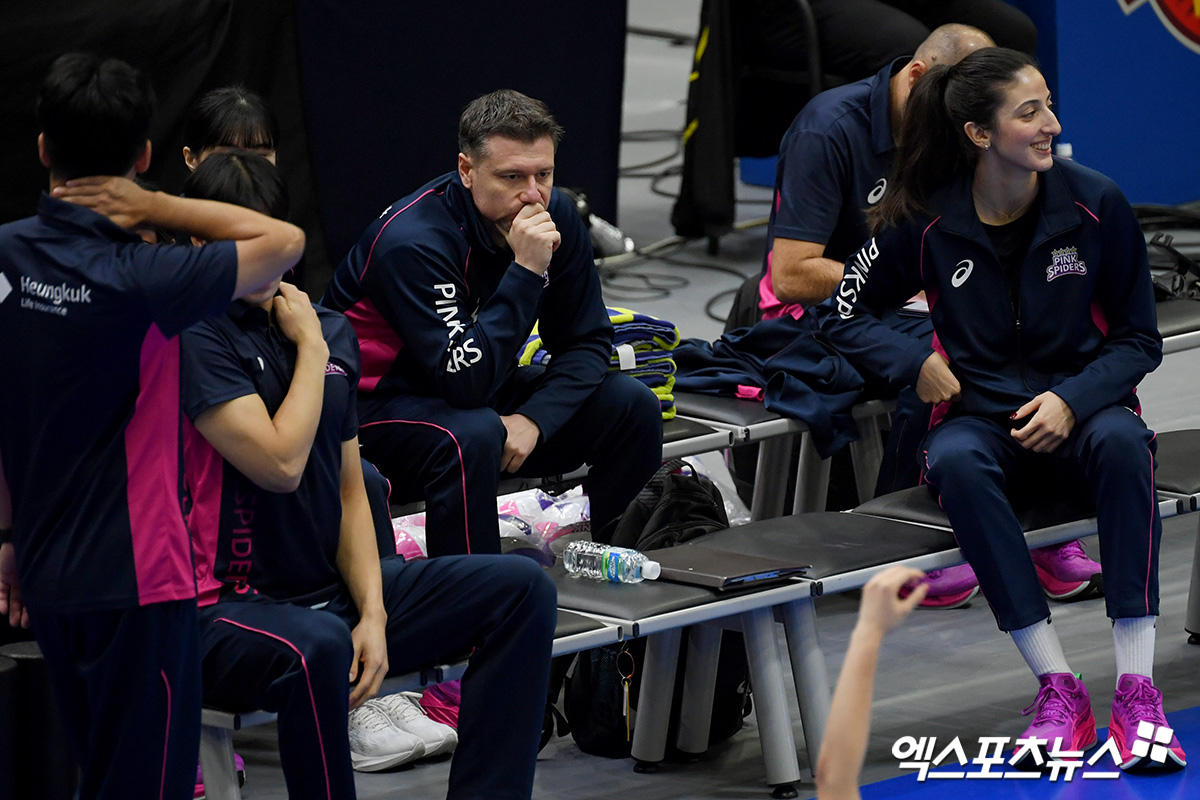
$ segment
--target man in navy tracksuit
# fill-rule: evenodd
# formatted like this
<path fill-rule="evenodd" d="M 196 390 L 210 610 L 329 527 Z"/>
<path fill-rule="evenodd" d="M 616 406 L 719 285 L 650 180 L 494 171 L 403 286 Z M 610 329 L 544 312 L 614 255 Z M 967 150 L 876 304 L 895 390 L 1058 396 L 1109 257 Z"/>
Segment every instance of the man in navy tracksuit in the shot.
<path fill-rule="evenodd" d="M 6 479 L 0 489 L 0 611 L 15 624 L 32 622 L 81 771 L 79 798 L 191 798 L 201 722 L 193 556 L 180 512 L 178 446 L 179 332 L 291 267 L 303 253 L 304 235 L 291 225 L 239 208 L 145 192 L 128 179 L 148 168 L 151 149 L 147 136 L 154 103 L 149 80 L 120 61 L 68 53 L 55 61 L 39 92 L 39 152 L 50 173 L 51 193 L 40 198 L 37 215 L 0 227 L 0 371 L 7 379 L 0 397 L 0 454 Z M 144 225 L 182 231 L 215 243 L 202 247 L 145 244 L 131 229 Z"/>
<path fill-rule="evenodd" d="M 290 797 L 341 800 L 355 795 L 352 767 L 376 769 L 399 763 L 413 745 L 399 739 L 390 719 L 347 726 L 348 709 L 372 698 L 385 674 L 401 674 L 470 655 L 459 719 L 460 746 L 451 769 L 448 797 L 524 799 L 530 795 L 542 721 L 556 610 L 553 584 L 533 561 L 510 556 L 470 556 L 406 563 L 399 556 L 379 557 L 358 454 L 356 388 L 359 378 L 359 349 L 352 330 L 342 314 L 309 305 L 306 295 L 276 280 L 182 335 L 182 405 L 190 422 L 185 426 L 185 475 L 191 501 L 187 522 L 196 551 L 205 700 L 230 710 L 278 710 L 280 756 Z M 187 193 L 254 205 L 281 215 L 282 184 L 270 163 L 249 153 L 210 156 L 188 180 Z M 348 690 L 347 675 L 357 678 L 357 686 Z"/>
<path fill-rule="evenodd" d="M 655 395 L 633 378 L 608 371 L 613 339 L 586 230 L 571 201 L 553 189 L 555 150 L 562 131 L 543 104 L 509 89 L 473 100 L 460 118 L 458 170 L 435 180 L 384 210 L 337 268 L 322 303 L 347 315 L 362 345 L 363 375 L 360 385 L 361 438 L 365 455 L 389 478 L 398 498 L 425 499 L 429 555 L 499 552 L 499 537 L 494 498 L 500 472 L 539 475 L 563 473 L 587 462 L 593 533 L 617 518 L 661 462 L 661 413 Z M 536 321 L 551 358 L 548 368 L 516 367 L 517 357 Z"/>
<path fill-rule="evenodd" d="M 1096 503 L 1108 614 L 1113 620 L 1157 615 L 1157 563 L 1160 532 L 1153 473 L 1153 436 L 1136 413 L 1135 386 L 1162 358 L 1142 231 L 1119 189 L 1103 175 L 1058 158 L 1044 176 L 1027 233 L 1031 244 L 1012 269 L 1005 269 L 975 212 L 968 175 L 933 196 L 936 219 L 923 215 L 880 233 L 850 258 L 834 299 L 837 313 L 825 328 L 839 349 L 888 377 L 915 385 L 930 352 L 922 344 L 879 323 L 878 314 L 919 290 L 927 291 L 937 343 L 961 387 L 961 399 L 933 412 L 939 424 L 926 439 L 927 479 L 935 487 L 1002 630 L 1012 631 L 1050 617 L 1005 487 L 1016 502 L 1080 489 Z M 1024 427 L 1045 392 L 1065 401 L 1076 421 L 1068 439 L 1050 453 L 1025 439 Z"/>

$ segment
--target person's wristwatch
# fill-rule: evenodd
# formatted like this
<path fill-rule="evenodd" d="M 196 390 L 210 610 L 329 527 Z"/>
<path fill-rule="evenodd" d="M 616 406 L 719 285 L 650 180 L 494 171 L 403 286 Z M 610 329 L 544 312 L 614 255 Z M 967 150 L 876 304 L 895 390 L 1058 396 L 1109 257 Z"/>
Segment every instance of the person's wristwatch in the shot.
<path fill-rule="evenodd" d="M 12 542 L 13 528 L 0 528 L 0 545 Z"/>

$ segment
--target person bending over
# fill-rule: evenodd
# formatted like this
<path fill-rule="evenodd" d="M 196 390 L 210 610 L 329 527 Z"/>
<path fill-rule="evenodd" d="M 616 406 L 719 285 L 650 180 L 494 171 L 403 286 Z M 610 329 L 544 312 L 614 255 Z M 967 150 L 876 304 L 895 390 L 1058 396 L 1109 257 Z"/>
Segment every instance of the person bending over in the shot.
<path fill-rule="evenodd" d="M 406 563 L 398 556 L 379 559 L 358 456 L 356 396 L 360 359 L 354 333 L 342 314 L 312 306 L 301 291 L 273 279 L 227 308 L 225 314 L 189 329 L 182 337 L 186 481 L 192 504 L 186 522 L 195 544 L 205 701 L 228 710 L 268 709 L 278 712 L 280 757 L 291 798 L 354 798 L 353 765 L 376 770 L 402 762 L 424 745 L 395 727 L 388 714 L 403 716 L 405 701 L 375 701 L 366 713 L 360 708 L 347 726 L 347 713 L 374 696 L 383 678 L 471 655 L 463 686 L 458 749 L 451 767 L 448 798 L 529 798 L 541 728 L 556 610 L 553 584 L 532 560 L 504 556 L 470 556 Z M 286 213 L 283 185 L 271 164 L 254 154 L 233 152 L 209 156 L 186 181 L 188 196 L 217 197 L 280 215 Z"/>
<path fill-rule="evenodd" d="M 869 75 L 897 57 L 910 53 L 938 26 L 955 23 L 971 25 L 986 31 L 998 45 L 1034 54 L 1037 46 L 1037 30 L 1030 17 L 1006 0 L 809 0 L 816 24 L 823 73 L 855 81 Z M 751 29 L 748 35 L 755 62 L 785 70 L 806 70 L 807 46 L 803 20 L 794 0 L 760 0 L 747 9 Z"/>
<path fill-rule="evenodd" d="M 129 179 L 149 166 L 151 147 L 147 135 L 155 102 L 148 78 L 121 61 L 69 53 L 55 60 L 38 93 L 39 155 L 49 172 L 50 192 L 39 199 L 37 216 L 0 226 L 0 370 L 12 380 L 0 397 L 0 455 L 11 501 L 11 521 L 0 518 L 0 610 L 13 623 L 32 623 L 80 769 L 80 798 L 191 798 L 199 742 L 200 693 L 195 592 L 190 545 L 180 512 L 178 485 L 178 332 L 291 268 L 304 248 L 301 230 L 247 209 L 143 191 Z M 145 226 L 185 231 L 213 243 L 203 247 L 144 244 L 134 230 Z"/>
<path fill-rule="evenodd" d="M 1154 484 L 1154 435 L 1137 414 L 1136 386 L 1162 359 L 1144 238 L 1128 203 L 1111 179 L 1050 152 L 1060 130 L 1043 77 L 1028 55 L 995 47 L 971 54 L 954 66 L 933 68 L 914 85 L 889 192 L 877 210 L 878 233 L 851 258 L 836 294 L 837 317 L 827 331 L 836 344 L 896 379 L 912 383 L 940 421 L 924 441 L 926 473 L 1003 631 L 1008 631 L 1040 683 L 1026 735 L 1080 750 L 1097 741 L 1088 691 L 1066 662 L 1012 502 L 1079 493 L 1096 504 L 1107 612 L 1112 621 L 1118 679 L 1110 726 L 1124 769 L 1147 764 L 1131 750 L 1139 722 L 1165 726 L 1161 694 L 1152 681 L 1161 528 Z M 886 328 L 877 315 L 921 289 L 927 293 L 939 348 L 932 353 L 918 341 Z M 1185 764 L 1183 749 L 1173 739 L 1168 764 Z"/>
<path fill-rule="evenodd" d="M 776 173 L 775 198 L 769 217 L 766 253 L 758 286 L 759 309 L 766 320 L 787 315 L 799 319 L 808 311 L 818 321 L 828 314 L 827 300 L 840 280 L 844 262 L 871 234 L 865 211 L 880 201 L 886 188 L 907 99 L 914 82 L 934 65 L 955 63 L 969 53 L 994 44 L 986 33 L 969 25 L 949 24 L 939 27 L 922 40 L 912 56 L 896 58 L 870 78 L 823 92 L 806 104 L 783 137 Z M 920 480 L 919 448 L 929 424 L 930 406 L 922 402 L 910 387 L 882 386 L 872 381 L 872 396 L 898 397 L 875 489 L 876 496 L 915 486 Z M 968 604 L 980 590 L 969 565 L 931 572 L 926 607 L 953 608 Z M 930 342 L 933 333 L 927 313 L 895 308 L 883 316 L 889 326 Z M 871 374 L 864 362 L 850 359 L 861 372 Z"/>
<path fill-rule="evenodd" d="M 588 489 L 594 536 L 616 519 L 661 463 L 661 411 L 654 393 L 631 377 L 608 371 L 613 338 L 586 229 L 572 203 L 554 188 L 556 147 L 563 131 L 542 103 L 512 90 L 500 90 L 471 101 L 460 118 L 458 168 L 387 207 L 337 267 L 321 304 L 346 313 L 363 347 L 363 376 L 360 382 L 363 454 L 385 474 L 402 500 L 425 499 L 429 555 L 499 552 L 499 530 L 494 499 L 501 471 L 526 475 L 560 474 L 589 463 Z M 517 367 L 517 357 L 535 322 L 552 358 L 548 367 Z"/>

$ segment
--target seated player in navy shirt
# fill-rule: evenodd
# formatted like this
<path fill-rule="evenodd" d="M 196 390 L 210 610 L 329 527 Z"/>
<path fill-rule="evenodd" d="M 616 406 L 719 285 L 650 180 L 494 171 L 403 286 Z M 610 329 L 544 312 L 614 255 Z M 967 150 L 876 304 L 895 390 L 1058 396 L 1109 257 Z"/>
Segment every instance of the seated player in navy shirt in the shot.
<path fill-rule="evenodd" d="M 37 215 L 0 227 L 0 373 L 21 390 L 0 391 L 0 455 L 6 480 L 0 490 L 0 526 L 0 611 L 14 623 L 32 622 L 81 771 L 79 798 L 191 798 L 199 738 L 200 692 L 195 591 L 191 552 L 178 501 L 178 332 L 289 269 L 303 252 L 304 234 L 295 227 L 246 209 L 143 191 L 129 179 L 149 166 L 153 95 L 148 78 L 120 61 L 70 53 L 55 60 L 38 94 L 39 154 L 50 175 L 50 193 L 40 198 Z M 132 228 L 157 227 L 188 232 L 214 243 L 207 246 L 145 245 Z"/>
<path fill-rule="evenodd" d="M 353 767 L 378 770 L 405 759 L 413 749 L 383 716 L 395 709 L 384 703 L 356 711 L 348 730 L 347 713 L 374 696 L 383 677 L 472 655 L 463 683 L 458 752 L 451 767 L 449 797 L 529 798 L 544 710 L 551 643 L 556 616 L 554 586 L 534 562 L 511 556 L 466 556 L 407 563 L 397 556 L 379 559 L 359 464 L 356 403 L 360 353 L 350 325 L 340 313 L 313 308 L 300 290 L 273 280 L 228 308 L 226 314 L 190 328 L 183 336 L 182 404 L 190 423 L 185 426 L 185 472 L 192 505 L 187 522 L 196 547 L 205 700 L 233 711 L 261 708 L 278 711 L 280 756 L 291 798 L 354 798 Z M 187 180 L 186 194 L 233 201 L 276 214 L 285 214 L 283 185 L 273 167 L 258 155 L 234 152 L 209 156 Z"/>
<path fill-rule="evenodd" d="M 273 115 L 259 96 L 243 87 L 234 85 L 213 89 L 205 93 L 189 110 L 184 123 L 182 157 L 190 172 L 211 154 L 236 150 L 248 151 L 261 156 L 272 164 L 276 164 L 276 143 L 279 139 L 277 124 Z M 372 464 L 364 459 L 362 463 L 364 481 L 366 485 L 381 555 L 395 554 L 395 543 L 389 510 L 390 487 L 386 479 Z M 304 261 L 303 257 L 288 275 L 288 281 L 299 287 L 304 287 Z"/>
<path fill-rule="evenodd" d="M 613 332 L 603 301 L 588 234 L 571 200 L 554 190 L 556 146 L 563 132 L 544 104 L 509 89 L 474 99 L 460 116 L 458 167 L 393 204 L 372 223 L 337 268 L 321 304 L 346 313 L 363 347 L 363 377 L 360 384 L 364 454 L 387 476 L 401 499 L 426 500 L 428 554 L 497 553 L 500 546 L 495 497 L 501 471 L 526 475 L 557 475 L 589 463 L 588 488 L 594 536 L 619 516 L 661 463 L 661 409 L 656 396 L 636 379 L 608 371 Z M 548 367 L 517 367 L 517 358 L 535 322 L 552 358 Z"/>

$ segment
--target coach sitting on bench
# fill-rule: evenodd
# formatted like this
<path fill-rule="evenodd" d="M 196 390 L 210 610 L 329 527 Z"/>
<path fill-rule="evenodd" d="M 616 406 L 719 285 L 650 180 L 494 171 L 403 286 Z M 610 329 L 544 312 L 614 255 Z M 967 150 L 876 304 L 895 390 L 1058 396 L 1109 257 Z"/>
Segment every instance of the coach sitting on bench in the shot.
<path fill-rule="evenodd" d="M 191 423 L 185 430 L 185 475 L 192 503 L 187 522 L 196 549 L 205 701 L 233 711 L 262 708 L 278 712 L 280 754 L 290 798 L 354 798 L 352 762 L 369 767 L 385 764 L 401 744 L 391 725 L 352 718 L 348 737 L 347 712 L 375 695 L 385 675 L 402 673 L 472 654 L 463 682 L 458 751 L 451 768 L 449 798 L 529 798 L 542 722 L 556 609 L 554 586 L 535 563 L 516 557 L 472 556 L 406 563 L 397 555 L 380 560 L 359 464 L 355 391 L 359 373 L 358 346 L 343 315 L 313 307 L 301 291 L 276 279 L 229 306 L 226 314 L 189 329 L 182 336 L 182 405 Z M 273 166 L 259 155 L 235 152 L 209 156 L 185 183 L 186 195 L 244 205 L 281 218 L 286 214 L 285 190 Z"/>
<path fill-rule="evenodd" d="M 588 234 L 572 202 L 553 189 L 556 147 L 563 132 L 544 104 L 512 90 L 500 90 L 470 102 L 460 118 L 458 168 L 391 205 L 369 227 L 337 269 L 321 304 L 346 313 L 363 347 L 363 376 L 360 385 L 363 453 L 389 478 L 399 500 L 426 500 L 428 555 L 500 552 L 495 497 L 501 471 L 526 475 L 562 474 L 587 462 L 592 528 L 598 532 L 619 515 L 661 463 L 661 409 L 655 394 L 633 378 L 608 371 L 613 334 L 602 298 Z M 517 367 L 517 358 L 536 320 L 551 361 L 548 367 Z"/>

